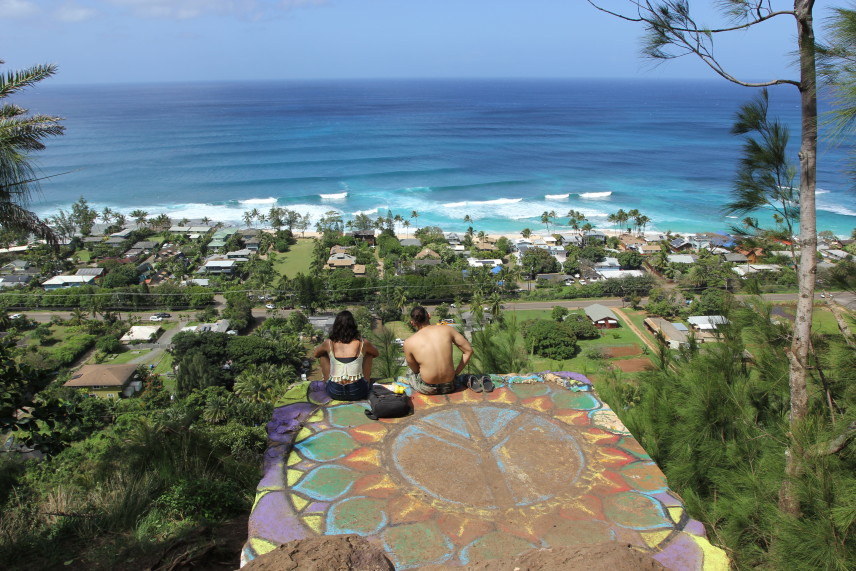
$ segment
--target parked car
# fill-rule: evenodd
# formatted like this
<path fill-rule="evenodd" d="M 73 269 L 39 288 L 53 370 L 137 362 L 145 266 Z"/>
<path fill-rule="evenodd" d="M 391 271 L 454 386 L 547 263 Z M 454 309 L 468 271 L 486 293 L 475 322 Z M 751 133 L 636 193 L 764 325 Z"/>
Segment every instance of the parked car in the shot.
<path fill-rule="evenodd" d="M 155 315 L 160 317 L 163 318 L 170 318 L 172 314 L 164 312 L 159 312 L 161 313 L 156 313 Z"/>
<path fill-rule="evenodd" d="M 14 320 L 23 318 L 26 317 L 22 314 L 18 313 L 14 314 L 12 314 L 9 318 Z"/>
<path fill-rule="evenodd" d="M 226 334 L 231 335 L 238 335 L 238 331 L 236 330 L 228 330 L 227 332 L 226 330 Z"/>
<path fill-rule="evenodd" d="M 454 319 L 450 318 L 445 318 L 440 321 L 440 323 L 450 325 L 454 325 L 455 323 Z"/>
<path fill-rule="evenodd" d="M 267 303 L 265 306 L 266 308 L 271 310 L 276 309 L 276 308 L 275 304 L 271 303 Z"/>
<path fill-rule="evenodd" d="M 153 322 L 158 322 L 163 321 L 163 317 L 157 314 L 150 316 L 149 320 Z"/>
<path fill-rule="evenodd" d="M 402 339 L 398 338 L 396 338 L 393 342 L 398 345 L 403 346 L 404 342 Z"/>

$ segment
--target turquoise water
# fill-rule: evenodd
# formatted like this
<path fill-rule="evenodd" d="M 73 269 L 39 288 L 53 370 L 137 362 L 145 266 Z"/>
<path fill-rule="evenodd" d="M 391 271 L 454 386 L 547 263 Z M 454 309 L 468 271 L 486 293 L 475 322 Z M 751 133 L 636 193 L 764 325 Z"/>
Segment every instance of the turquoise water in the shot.
<path fill-rule="evenodd" d="M 596 227 L 611 228 L 604 218 L 617 210 L 636 208 L 653 220 L 648 230 L 722 230 L 735 221 L 721 215 L 721 206 L 728 199 L 741 141 L 728 133 L 735 111 L 755 92 L 718 81 L 589 80 L 388 80 L 90 86 L 49 86 L 12 98 L 34 111 L 64 116 L 67 133 L 38 155 L 42 174 L 68 173 L 45 181 L 33 209 L 46 216 L 84 196 L 97 210 L 106 207 L 127 213 L 139 207 L 155 215 L 237 221 L 252 207 L 266 212 L 274 204 L 318 217 L 331 210 L 342 212 L 346 220 L 359 212 L 385 215 L 388 209 L 407 218 L 416 209 L 415 227 L 433 223 L 449 230 L 464 230 L 464 216 L 472 216 L 476 231 L 515 232 L 523 228 L 542 229 L 540 214 L 554 209 L 561 217 L 570 209 L 583 211 Z M 818 176 L 818 228 L 848 235 L 856 224 L 856 199 L 845 174 L 846 149 L 822 145 Z M 771 92 L 774 110 L 792 128 L 794 162 L 798 143 L 798 100 L 796 90 L 782 87 Z"/>

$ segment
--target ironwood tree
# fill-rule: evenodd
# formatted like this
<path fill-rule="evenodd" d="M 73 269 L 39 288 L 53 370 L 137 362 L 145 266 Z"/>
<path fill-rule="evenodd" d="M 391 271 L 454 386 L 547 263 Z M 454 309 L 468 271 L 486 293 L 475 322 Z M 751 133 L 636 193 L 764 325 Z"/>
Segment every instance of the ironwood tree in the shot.
<path fill-rule="evenodd" d="M 780 0 L 723 0 L 719 2 L 725 24 L 711 27 L 698 22 L 691 13 L 690 4 L 687 0 L 628 0 L 629 12 L 604 8 L 593 0 L 586 0 L 599 10 L 625 20 L 642 24 L 646 31 L 643 48 L 643 55 L 656 60 L 669 60 L 689 55 L 697 57 L 719 76 L 738 85 L 760 88 L 778 85 L 793 85 L 800 93 L 801 141 L 799 156 L 800 233 L 798 239 L 800 258 L 798 274 L 799 292 L 791 343 L 787 356 L 789 363 L 790 419 L 792 434 L 798 432 L 808 413 L 808 399 L 807 382 L 815 285 L 817 240 L 815 199 L 817 140 L 817 81 L 816 48 L 813 13 L 815 0 Z M 745 81 L 732 74 L 718 58 L 715 49 L 715 40 L 728 32 L 746 30 L 772 20 L 790 18 L 794 23 L 797 41 L 798 78 L 772 78 L 762 81 Z M 801 509 L 791 481 L 800 475 L 802 450 L 793 436 L 786 455 L 786 477 L 780 498 L 780 507 L 787 513 L 798 515 Z"/>

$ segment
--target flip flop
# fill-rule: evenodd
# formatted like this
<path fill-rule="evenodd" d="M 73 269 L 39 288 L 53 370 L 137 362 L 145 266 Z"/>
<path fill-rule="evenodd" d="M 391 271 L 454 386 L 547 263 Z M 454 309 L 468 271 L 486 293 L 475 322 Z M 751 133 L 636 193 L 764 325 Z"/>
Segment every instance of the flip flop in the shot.
<path fill-rule="evenodd" d="M 484 392 L 488 393 L 493 391 L 495 387 L 494 383 L 492 381 L 488 375 L 483 375 L 481 378 L 481 382 Z"/>
<path fill-rule="evenodd" d="M 481 393 L 483 391 L 483 387 L 482 382 L 480 377 L 476 375 L 468 375 L 467 386 L 473 391 L 477 393 Z"/>

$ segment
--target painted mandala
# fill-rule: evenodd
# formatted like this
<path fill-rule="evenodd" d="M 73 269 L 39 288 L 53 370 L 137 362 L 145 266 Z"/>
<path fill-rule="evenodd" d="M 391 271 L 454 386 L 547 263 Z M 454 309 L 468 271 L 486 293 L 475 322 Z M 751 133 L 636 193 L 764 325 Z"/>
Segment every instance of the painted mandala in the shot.
<path fill-rule="evenodd" d="M 708 544 L 701 524 L 688 518 L 680 499 L 669 491 L 664 475 L 613 413 L 596 395 L 571 377 L 556 373 L 553 377 L 578 384 L 570 390 L 564 383 L 526 377 L 519 384 L 508 378 L 492 393 L 461 392 L 443 396 L 412 395 L 415 413 L 408 418 L 373 421 L 365 416 L 366 403 L 331 403 L 319 385 L 312 387 L 306 401 L 278 408 L 268 427 L 272 442 L 250 520 L 250 536 L 243 554 L 245 562 L 288 541 L 317 535 L 358 534 L 382 546 L 398 570 L 438 563 L 465 564 L 471 561 L 512 556 L 528 549 L 577 545 L 612 540 L 633 544 L 671 569 L 729 568 L 724 553 Z"/>

